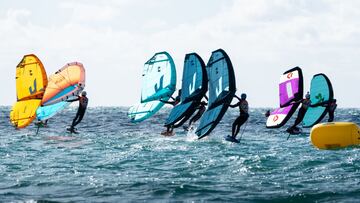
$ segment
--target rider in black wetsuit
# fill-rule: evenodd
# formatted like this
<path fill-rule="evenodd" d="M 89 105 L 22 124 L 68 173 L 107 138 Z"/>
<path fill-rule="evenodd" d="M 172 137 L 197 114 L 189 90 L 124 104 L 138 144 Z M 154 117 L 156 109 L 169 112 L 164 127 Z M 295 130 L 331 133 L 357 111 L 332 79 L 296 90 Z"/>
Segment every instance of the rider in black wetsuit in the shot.
<path fill-rule="evenodd" d="M 267 119 L 271 114 L 270 110 L 267 110 L 264 115 Z"/>
<path fill-rule="evenodd" d="M 243 125 L 247 120 L 249 116 L 248 111 L 248 103 L 246 99 L 247 95 L 244 93 L 242 94 L 241 95 L 241 99 L 240 99 L 236 96 L 234 97 L 238 98 L 239 102 L 233 105 L 230 104 L 230 107 L 235 108 L 235 107 L 239 107 L 240 114 L 238 118 L 233 122 L 232 127 L 232 138 L 236 138 L 236 137 L 240 130 L 241 125 Z"/>
<path fill-rule="evenodd" d="M 298 112 L 298 114 L 294 124 L 286 130 L 288 131 L 286 132 L 292 133 L 295 129 L 299 128 L 296 126 L 301 123 L 304 117 L 307 110 L 311 103 L 310 99 L 310 95 L 308 91 L 306 95 L 305 94 L 305 99 L 300 100 L 299 102 L 301 102 L 301 106 Z"/>
<path fill-rule="evenodd" d="M 170 97 L 174 100 L 172 101 L 167 101 L 160 99 L 161 102 L 175 106 L 179 103 L 180 103 L 181 95 L 181 89 L 179 89 L 178 92 L 178 94 L 176 98 L 174 98 Z M 172 125 L 166 125 L 167 129 L 166 131 L 161 133 L 162 135 L 167 136 L 172 136 L 172 134 L 174 126 Z"/>
<path fill-rule="evenodd" d="M 88 102 L 88 98 L 85 96 L 87 95 L 86 91 L 83 91 L 81 94 L 81 96 L 78 96 L 78 98 L 70 100 L 67 100 L 67 102 L 70 102 L 79 101 L 79 105 L 77 113 L 74 119 L 73 120 L 72 124 L 69 130 L 72 133 L 76 133 L 75 128 L 76 125 L 80 123 L 83 118 L 87 108 Z"/>
<path fill-rule="evenodd" d="M 337 106 L 336 101 L 336 99 L 334 99 L 327 104 L 325 106 L 327 109 L 329 115 L 328 122 L 332 122 L 334 119 L 334 112 Z"/>
<path fill-rule="evenodd" d="M 206 107 L 207 103 L 205 101 L 201 101 L 197 107 L 195 108 L 199 110 L 197 112 L 189 121 L 189 127 L 190 127 L 192 123 L 196 122 L 197 120 L 201 118 L 202 114 L 206 111 Z"/>

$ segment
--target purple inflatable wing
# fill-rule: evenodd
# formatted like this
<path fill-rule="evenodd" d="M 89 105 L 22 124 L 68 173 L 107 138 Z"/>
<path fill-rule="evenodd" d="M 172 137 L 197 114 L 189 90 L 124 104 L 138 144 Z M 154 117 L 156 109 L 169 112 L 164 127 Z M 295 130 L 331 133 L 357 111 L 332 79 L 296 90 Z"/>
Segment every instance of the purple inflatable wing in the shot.
<path fill-rule="evenodd" d="M 297 67 L 285 72 L 280 78 L 279 91 L 280 103 L 280 107 L 284 107 L 288 105 L 292 102 L 302 99 L 303 93 L 303 81 L 301 68 Z"/>
<path fill-rule="evenodd" d="M 275 109 L 270 115 L 267 120 L 266 127 L 269 128 L 278 128 L 284 125 L 291 117 L 296 110 L 300 103 L 294 103 L 295 101 L 299 101 L 303 96 L 303 81 L 302 70 L 298 67 L 293 68 L 287 71 L 280 77 L 279 90 L 280 104 L 280 108 Z"/>
<path fill-rule="evenodd" d="M 295 104 L 291 104 L 285 107 L 275 109 L 270 115 L 267 120 L 266 127 L 269 128 L 278 128 L 284 125 L 291 117 L 296 110 L 299 105 L 299 103 L 293 103 Z"/>

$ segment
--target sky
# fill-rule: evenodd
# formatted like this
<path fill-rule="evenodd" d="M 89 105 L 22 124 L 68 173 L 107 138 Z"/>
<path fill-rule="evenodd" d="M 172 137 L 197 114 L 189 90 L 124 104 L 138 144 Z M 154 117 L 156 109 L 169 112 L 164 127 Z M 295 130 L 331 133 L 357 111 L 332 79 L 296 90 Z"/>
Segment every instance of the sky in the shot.
<path fill-rule="evenodd" d="M 15 68 L 24 55 L 32 53 L 39 57 L 46 69 L 49 76 L 67 63 L 75 61 L 83 63 L 86 70 L 86 88 L 91 106 L 130 106 L 140 101 L 142 68 L 144 63 L 157 52 L 166 51 L 173 57 L 177 71 L 177 88 L 181 88 L 181 79 L 185 54 L 195 52 L 199 54 L 206 63 L 214 50 L 221 48 L 225 50 L 231 59 L 235 71 L 237 90 L 237 94 L 247 93 L 250 107 L 279 107 L 278 86 L 280 74 L 289 69 L 299 65 L 303 69 L 305 90 L 309 89 L 311 79 L 314 74 L 324 73 L 330 78 L 339 107 L 360 107 L 360 1 L 354 0 L 188 0 L 55 0 L 48 1 L 38 0 L 1 0 L 0 13 L 0 87 L 0 105 L 11 105 L 16 101 Z"/>

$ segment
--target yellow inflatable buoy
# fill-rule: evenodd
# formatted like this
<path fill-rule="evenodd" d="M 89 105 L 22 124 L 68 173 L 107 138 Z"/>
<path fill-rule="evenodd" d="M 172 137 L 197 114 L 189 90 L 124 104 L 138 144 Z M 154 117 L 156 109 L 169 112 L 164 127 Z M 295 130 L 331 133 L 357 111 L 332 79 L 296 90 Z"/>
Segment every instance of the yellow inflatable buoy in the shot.
<path fill-rule="evenodd" d="M 315 125 L 311 130 L 310 134 L 311 138 L 311 141 L 313 145 L 320 149 L 332 149 L 345 147 L 355 145 L 360 145 L 360 128 L 357 124 L 350 122 L 333 122 L 331 123 L 324 123 Z"/>

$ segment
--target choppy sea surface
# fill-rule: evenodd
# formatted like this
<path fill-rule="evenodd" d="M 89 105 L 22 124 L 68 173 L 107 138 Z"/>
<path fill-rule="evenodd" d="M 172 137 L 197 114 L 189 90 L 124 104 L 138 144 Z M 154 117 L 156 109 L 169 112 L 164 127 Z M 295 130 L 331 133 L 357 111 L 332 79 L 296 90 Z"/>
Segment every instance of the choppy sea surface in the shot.
<path fill-rule="evenodd" d="M 79 134 L 74 135 L 68 134 L 66 130 L 76 113 L 76 108 L 68 108 L 50 120 L 48 128 L 41 128 L 36 136 L 36 128 L 33 124 L 24 129 L 16 130 L 9 124 L 8 117 L 10 107 L 0 107 L 1 114 L 0 123 L 0 202 L 138 202 L 142 201 L 157 202 L 298 202 L 360 202 L 360 148 L 353 147 L 337 150 L 322 151 L 313 147 L 307 133 L 292 136 L 287 140 L 288 135 L 285 131 L 286 127 L 279 129 L 265 129 L 264 109 L 252 109 L 249 120 L 240 131 L 242 135 L 240 145 L 224 141 L 223 137 L 231 132 L 231 124 L 238 112 L 232 108 L 213 132 L 206 139 L 198 140 L 194 133 L 176 129 L 176 135 L 172 137 L 164 137 L 159 134 L 164 130 L 163 124 L 170 110 L 162 110 L 152 118 L 139 124 L 131 124 L 126 116 L 127 108 L 112 108 L 106 107 L 89 108 L 82 123 L 78 125 Z M 360 109 L 337 109 L 336 120 L 360 123 Z"/>

